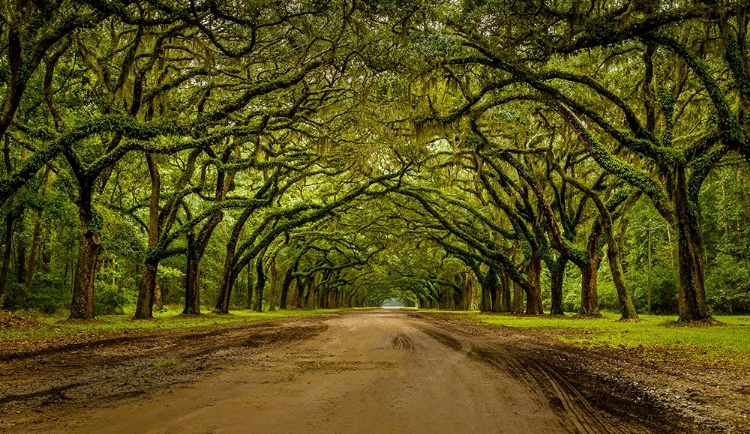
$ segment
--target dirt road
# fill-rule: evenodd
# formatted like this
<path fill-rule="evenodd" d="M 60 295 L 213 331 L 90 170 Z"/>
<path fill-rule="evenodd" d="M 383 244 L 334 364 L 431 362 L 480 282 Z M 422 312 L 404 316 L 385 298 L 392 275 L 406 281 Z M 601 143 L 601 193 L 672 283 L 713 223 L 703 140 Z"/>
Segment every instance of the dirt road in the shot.
<path fill-rule="evenodd" d="M 571 374 L 570 366 L 564 367 L 565 358 L 549 357 L 530 336 L 495 334 L 466 330 L 460 323 L 402 311 L 380 310 L 247 326 L 99 343 L 71 350 L 7 357 L 0 370 L 0 431 L 66 433 L 397 433 L 614 433 L 704 431 L 647 402 L 635 405 L 615 396 L 609 387 Z"/>

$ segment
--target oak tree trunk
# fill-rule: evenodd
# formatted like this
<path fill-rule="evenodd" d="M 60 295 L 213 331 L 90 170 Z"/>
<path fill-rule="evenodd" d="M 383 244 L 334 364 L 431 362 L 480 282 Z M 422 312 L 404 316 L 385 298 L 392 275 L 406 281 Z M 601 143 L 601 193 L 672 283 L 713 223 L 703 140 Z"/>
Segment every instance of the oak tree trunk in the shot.
<path fill-rule="evenodd" d="M 263 261 L 264 255 L 263 253 L 258 256 L 256 260 L 256 273 L 255 296 L 255 301 L 253 306 L 253 310 L 257 312 L 262 312 L 263 302 L 263 296 L 266 279 L 265 273 L 263 269 Z"/>
<path fill-rule="evenodd" d="M 274 257 L 271 262 L 270 267 L 270 278 L 269 285 L 270 283 L 269 294 L 269 312 L 276 310 L 277 296 L 276 288 L 278 275 L 277 276 L 276 261 Z"/>
<path fill-rule="evenodd" d="M 23 284 L 25 280 L 26 274 L 26 247 L 25 242 L 21 235 L 24 231 L 24 222 L 22 217 L 19 221 L 21 227 L 19 230 L 17 241 L 14 243 L 16 247 L 15 263 L 16 281 L 19 283 Z"/>
<path fill-rule="evenodd" d="M 156 284 L 158 265 L 158 261 L 151 260 L 147 259 L 145 263 L 142 271 L 136 308 L 134 319 L 148 319 L 153 318 L 153 307 L 156 296 Z"/>
<path fill-rule="evenodd" d="M 199 275 L 200 277 L 199 262 L 199 258 L 196 251 L 195 235 L 192 233 L 187 233 L 187 251 L 185 283 L 185 301 L 182 315 L 200 315 Z"/>
<path fill-rule="evenodd" d="M 92 207 L 92 185 L 82 183 L 79 187 L 79 219 L 80 223 L 78 249 L 78 259 L 74 274 L 73 296 L 69 319 L 94 319 L 94 289 L 96 268 L 101 246 L 100 227 L 99 219 Z"/>
<path fill-rule="evenodd" d="M 504 267 L 500 268 L 499 278 L 501 290 L 500 305 L 500 312 L 511 312 L 511 290 L 510 285 L 511 283 L 508 275 L 506 272 Z"/>
<path fill-rule="evenodd" d="M 149 233 L 147 255 L 141 277 L 134 319 L 149 319 L 153 317 L 153 307 L 155 299 L 157 270 L 158 271 L 159 259 L 157 250 L 160 233 L 159 205 L 161 185 L 157 162 L 155 153 L 147 153 L 146 158 L 151 180 L 151 190 L 149 206 Z"/>
<path fill-rule="evenodd" d="M 35 220 L 34 227 L 28 260 L 28 266 L 24 286 L 25 292 L 24 297 L 27 297 L 30 293 L 32 288 L 34 272 L 35 272 L 36 259 L 38 247 L 40 241 L 41 229 L 41 220 L 42 212 L 39 208 L 35 213 Z"/>
<path fill-rule="evenodd" d="M 279 308 L 283 310 L 287 308 L 287 301 L 291 285 L 294 279 L 293 274 L 294 276 L 295 268 L 293 267 L 289 267 L 285 274 L 284 279 L 282 283 L 279 302 Z M 292 306 L 295 304 L 295 300 L 293 299 L 289 302 Z M 294 294 L 294 291 L 291 292 Z"/>
<path fill-rule="evenodd" d="M 502 312 L 502 299 L 503 295 L 502 293 L 503 289 L 501 280 L 502 276 L 501 267 L 495 271 L 495 282 L 494 287 L 492 293 L 492 301 L 493 303 L 492 308 L 492 312 Z"/>
<path fill-rule="evenodd" d="M 315 283 L 316 277 L 314 273 L 313 275 L 309 276 L 307 282 L 307 292 L 305 300 L 305 308 L 311 310 L 315 308 L 315 299 L 316 285 Z"/>
<path fill-rule="evenodd" d="M 293 299 L 297 298 L 296 299 L 295 307 L 299 308 L 303 308 L 304 306 L 305 300 L 304 296 L 306 287 L 306 283 L 304 282 L 299 277 L 296 279 L 297 291 L 293 295 Z"/>
<path fill-rule="evenodd" d="M 600 225 L 596 223 L 587 243 L 588 262 L 579 265 L 582 275 L 581 298 L 581 303 L 579 315 L 590 316 L 600 316 L 598 304 L 598 271 L 601 261 L 601 257 L 599 249 L 599 240 L 602 230 Z"/>
<path fill-rule="evenodd" d="M 527 297 L 526 314 L 533 315 L 538 315 L 543 314 L 541 295 L 541 285 L 540 281 L 541 275 L 541 258 L 538 252 L 532 252 L 529 262 L 527 273 L 530 287 Z"/>
<path fill-rule="evenodd" d="M 5 241 L 3 253 L 2 267 L 0 269 L 0 301 L 2 301 L 5 291 L 10 264 L 12 251 L 12 244 L 14 220 L 13 212 L 9 212 L 5 221 Z"/>
<path fill-rule="evenodd" d="M 618 297 L 622 319 L 637 319 L 638 317 L 632 298 L 632 296 L 627 286 L 623 267 L 621 261 L 621 256 L 618 244 L 615 239 L 610 228 L 605 228 L 605 235 L 608 245 L 607 252 L 607 256 L 613 281 Z"/>
<path fill-rule="evenodd" d="M 214 308 L 214 313 L 224 314 L 228 315 L 232 292 L 241 271 L 238 272 L 234 267 L 235 250 L 237 239 L 230 239 L 227 249 L 224 264 L 224 270 L 222 274 L 222 279 L 219 288 L 216 304 Z M 247 265 L 248 273 L 248 285 L 250 285 L 250 267 Z M 252 306 L 248 301 L 248 309 Z M 249 297 L 251 296 L 250 291 L 248 290 Z"/>
<path fill-rule="evenodd" d="M 94 293 L 95 273 L 101 245 L 101 240 L 99 234 L 91 234 L 82 229 L 79 235 L 79 244 L 77 265 L 75 270 L 74 279 L 73 295 L 71 308 L 70 319 L 94 319 Z"/>
<path fill-rule="evenodd" d="M 204 255 L 214 230 L 223 219 L 223 212 L 219 209 L 213 213 L 200 230 L 197 237 L 193 232 L 188 232 L 187 237 L 187 242 L 188 246 L 185 288 L 185 308 L 182 314 L 200 314 L 200 262 Z M 214 201 L 218 203 L 224 200 L 234 177 L 233 173 L 227 174 L 224 172 L 219 172 L 216 185 L 217 185 Z M 229 154 L 227 154 L 224 163 L 229 158 Z"/>
<path fill-rule="evenodd" d="M 607 246 L 607 256 L 611 274 L 618 298 L 621 314 L 621 319 L 637 319 L 638 317 L 632 298 L 632 296 L 628 288 L 621 259 L 620 246 L 623 242 L 628 220 L 627 216 L 622 216 L 616 236 L 613 226 L 611 215 L 602 212 L 601 223 L 601 230 L 604 235 Z M 627 208 L 627 204 L 622 206 Z"/>
<path fill-rule="evenodd" d="M 486 312 L 491 312 L 493 309 L 493 299 L 494 289 L 497 285 L 496 284 L 497 275 L 491 267 L 484 279 L 482 287 L 482 302 L 480 308 L 481 311 Z"/>
<path fill-rule="evenodd" d="M 225 269 L 220 285 L 216 304 L 214 308 L 214 313 L 221 314 L 229 314 L 229 305 L 231 297 L 232 288 L 233 288 L 236 277 L 233 272 L 227 273 Z"/>
<path fill-rule="evenodd" d="M 679 274 L 678 299 L 679 317 L 680 321 L 703 321 L 710 320 L 711 316 L 707 304 L 705 291 L 703 245 L 700 231 L 697 204 L 691 202 L 688 197 L 684 170 L 678 169 L 676 175 L 674 202 L 675 206 L 675 226 L 678 236 L 678 266 Z"/>
<path fill-rule="evenodd" d="M 162 288 L 159 284 L 157 279 L 154 291 L 154 309 L 158 312 L 162 311 L 164 306 L 163 305 L 163 297 Z"/>
<path fill-rule="evenodd" d="M 579 313 L 580 315 L 591 316 L 599 316 L 598 297 L 598 276 L 597 278 L 598 269 L 601 259 L 597 254 L 595 257 L 589 259 L 589 263 L 581 268 L 582 276 L 581 299 L 581 307 Z"/>
<path fill-rule="evenodd" d="M 246 309 L 252 309 L 253 305 L 253 289 L 251 271 L 252 267 L 248 264 L 246 267 L 247 271 L 247 278 L 246 295 L 247 293 L 246 300 Z"/>
<path fill-rule="evenodd" d="M 556 261 L 554 266 L 551 270 L 551 304 L 550 315 L 564 315 L 563 302 L 563 283 L 565 270 L 568 260 L 569 259 L 562 254 Z"/>
<path fill-rule="evenodd" d="M 522 314 L 524 311 L 524 303 L 523 296 L 524 292 L 522 287 L 518 283 L 514 282 L 514 290 L 513 303 L 512 314 Z"/>

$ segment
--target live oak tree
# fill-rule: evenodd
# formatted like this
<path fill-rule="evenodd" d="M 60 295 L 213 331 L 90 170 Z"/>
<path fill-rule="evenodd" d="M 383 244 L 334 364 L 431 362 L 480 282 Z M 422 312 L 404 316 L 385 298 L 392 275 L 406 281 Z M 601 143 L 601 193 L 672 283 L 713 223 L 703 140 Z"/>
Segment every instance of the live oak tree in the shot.
<path fill-rule="evenodd" d="M 729 70 L 736 83 L 743 81 L 743 46 L 735 39 L 744 32 L 735 32 L 731 24 L 745 22 L 738 4 L 713 8 L 701 5 L 677 4 L 663 10 L 651 5 L 596 6 L 589 8 L 587 13 L 575 8 L 566 10 L 559 6 L 539 8 L 516 27 L 493 26 L 505 19 L 507 10 L 524 8 L 523 2 L 512 6 L 497 1 L 472 8 L 452 25 L 451 40 L 464 51 L 447 62 L 479 65 L 499 72 L 508 83 L 521 82 L 533 91 L 531 97 L 543 100 L 574 128 L 593 157 L 604 169 L 634 186 L 650 198 L 664 218 L 678 232 L 680 275 L 680 319 L 685 320 L 709 319 L 705 296 L 703 262 L 697 202 L 701 184 L 713 165 L 731 150 L 748 155 L 742 122 L 742 86 L 728 94 L 722 87 L 720 70 Z M 608 71 L 618 71 L 617 65 L 637 66 L 642 80 L 629 88 L 643 89 L 636 97 L 623 96 L 593 74 L 587 76 L 583 71 L 596 71 L 601 63 L 609 66 L 598 74 L 610 81 Z M 691 51 L 691 30 L 696 19 L 706 19 L 723 38 L 719 58 Z M 652 163 L 656 173 L 655 178 L 606 148 L 607 140 Z M 695 91 L 705 92 L 713 113 L 693 111 Z M 515 30 L 524 25 L 536 29 L 531 42 L 525 40 L 522 52 Z M 591 109 L 591 101 L 605 101 L 614 111 L 604 115 Z M 554 66 L 554 56 L 562 56 L 576 69 L 575 73 Z M 477 28 L 472 21 L 462 21 L 476 13 L 484 15 L 483 26 Z M 654 67 L 654 56 L 664 56 L 663 69 Z M 578 86 L 586 89 L 585 93 L 571 94 Z M 717 123 L 707 123 L 707 116 L 715 116 Z M 496 49 L 498 40 L 507 41 Z M 678 37 L 667 34 L 676 30 Z M 704 127 L 694 131 L 695 124 Z"/>
<path fill-rule="evenodd" d="M 659 310 L 677 310 L 682 321 L 710 321 L 709 305 L 721 311 L 743 309 L 746 288 L 725 270 L 746 267 L 747 163 L 748 64 L 747 7 L 743 2 L 461 1 L 354 2 L 347 0 L 283 2 L 217 2 L 64 0 L 55 2 L 9 2 L 0 12 L 0 131 L 3 159 L 0 182 L 3 252 L 0 289 L 6 307 L 51 310 L 70 301 L 72 318 L 88 318 L 135 303 L 135 318 L 150 318 L 163 296 L 189 314 L 198 314 L 208 302 L 224 313 L 245 302 L 260 309 L 365 305 L 393 298 L 424 307 L 562 314 L 567 308 L 597 316 L 601 300 L 631 319 L 645 306 L 643 279 L 636 269 L 655 262 Z M 660 250 L 643 250 L 645 233 Z M 680 270 L 673 281 L 669 269 L 672 263 Z"/>

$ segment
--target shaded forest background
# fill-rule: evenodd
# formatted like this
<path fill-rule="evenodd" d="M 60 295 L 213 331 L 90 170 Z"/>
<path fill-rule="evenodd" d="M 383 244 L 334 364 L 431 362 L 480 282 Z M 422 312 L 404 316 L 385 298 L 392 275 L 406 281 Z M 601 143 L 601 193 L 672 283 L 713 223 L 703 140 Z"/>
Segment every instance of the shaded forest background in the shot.
<path fill-rule="evenodd" d="M 750 313 L 750 171 L 747 121 L 750 107 L 750 60 L 747 47 L 748 2 L 466 1 L 175 1 L 7 1 L 0 17 L 0 93 L 4 94 L 0 126 L 2 141 L 0 298 L 6 311 L 26 310 L 82 318 L 127 312 L 144 319 L 166 304 L 182 304 L 185 314 L 236 309 L 319 308 L 378 305 L 389 298 L 428 308 L 595 315 L 602 309 L 618 310 L 627 319 L 647 311 L 706 321 L 714 313 Z"/>

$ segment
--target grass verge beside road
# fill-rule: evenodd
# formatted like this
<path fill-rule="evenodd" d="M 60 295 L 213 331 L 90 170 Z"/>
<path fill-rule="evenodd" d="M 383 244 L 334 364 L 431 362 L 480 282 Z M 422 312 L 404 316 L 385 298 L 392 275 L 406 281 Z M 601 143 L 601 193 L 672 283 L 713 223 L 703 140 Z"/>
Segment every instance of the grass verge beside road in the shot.
<path fill-rule="evenodd" d="M 716 316 L 719 325 L 693 327 L 676 324 L 676 316 L 640 315 L 641 322 L 618 322 L 619 315 L 606 312 L 602 318 L 553 317 L 545 316 L 519 316 L 504 314 L 487 314 L 475 312 L 452 312 L 468 319 L 496 326 L 523 328 L 539 333 L 554 340 L 580 347 L 605 347 L 641 350 L 645 360 L 682 360 L 701 363 L 717 367 L 728 366 L 743 368 L 750 368 L 750 316 Z"/>
<path fill-rule="evenodd" d="M 66 321 L 64 317 L 13 317 L 0 312 L 0 353 L 20 351 L 32 351 L 40 347 L 57 346 L 146 334 L 174 329 L 198 329 L 209 327 L 233 326 L 288 318 L 335 313 L 342 309 L 288 310 L 261 313 L 248 310 L 237 310 L 228 315 L 220 315 L 211 313 L 193 316 L 178 315 L 180 311 L 176 306 L 163 312 L 155 313 L 155 318 L 151 320 L 132 320 L 130 315 L 110 315 L 87 321 Z"/>

